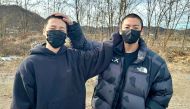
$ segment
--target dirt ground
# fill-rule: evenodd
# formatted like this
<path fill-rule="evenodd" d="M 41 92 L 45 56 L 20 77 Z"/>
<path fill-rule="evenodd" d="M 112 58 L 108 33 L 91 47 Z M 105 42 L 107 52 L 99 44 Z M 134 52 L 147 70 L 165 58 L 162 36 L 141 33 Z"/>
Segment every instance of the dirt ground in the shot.
<path fill-rule="evenodd" d="M 174 93 L 170 103 L 168 109 L 190 109 L 190 86 L 190 63 L 183 62 L 183 60 L 181 60 L 181 61 L 173 63 L 168 63 L 168 66 L 170 70 L 173 80 Z M 0 109 L 8 109 L 10 108 L 10 104 L 12 97 L 12 88 L 13 84 L 14 76 L 16 69 L 21 61 L 22 60 L 16 60 L 18 61 L 4 62 L 0 62 Z M 87 90 L 86 109 L 91 109 L 91 99 L 93 91 L 94 84 L 95 82 L 95 78 L 88 80 L 87 84 L 86 82 Z"/>

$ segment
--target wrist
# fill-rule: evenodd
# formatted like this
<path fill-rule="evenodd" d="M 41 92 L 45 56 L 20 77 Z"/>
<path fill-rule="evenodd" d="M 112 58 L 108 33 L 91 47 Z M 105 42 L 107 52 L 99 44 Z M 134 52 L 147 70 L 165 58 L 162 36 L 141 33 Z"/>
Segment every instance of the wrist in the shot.
<path fill-rule="evenodd" d="M 68 25 L 73 25 L 74 24 L 73 21 L 68 22 Z"/>

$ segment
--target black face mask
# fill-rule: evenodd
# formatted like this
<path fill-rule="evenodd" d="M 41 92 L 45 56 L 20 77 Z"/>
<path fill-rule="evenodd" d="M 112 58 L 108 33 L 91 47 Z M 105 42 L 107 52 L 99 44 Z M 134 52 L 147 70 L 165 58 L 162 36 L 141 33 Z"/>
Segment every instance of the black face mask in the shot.
<path fill-rule="evenodd" d="M 65 42 L 66 36 L 67 36 L 66 33 L 63 32 L 59 30 L 49 30 L 47 33 L 47 40 L 53 48 L 58 48 L 62 46 Z"/>
<path fill-rule="evenodd" d="M 136 43 L 137 41 L 140 37 L 141 31 L 130 29 L 132 30 L 122 31 L 122 37 L 124 42 L 130 44 Z"/>

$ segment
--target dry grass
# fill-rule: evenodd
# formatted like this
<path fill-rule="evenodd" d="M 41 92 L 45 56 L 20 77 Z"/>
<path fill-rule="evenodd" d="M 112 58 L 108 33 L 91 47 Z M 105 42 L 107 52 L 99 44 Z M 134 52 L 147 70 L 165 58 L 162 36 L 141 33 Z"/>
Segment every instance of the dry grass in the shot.
<path fill-rule="evenodd" d="M 37 42 L 41 42 L 46 38 L 44 37 L 40 34 L 36 34 L 32 35 L 30 34 L 26 34 L 24 35 L 23 35 L 19 37 L 11 37 L 13 36 L 8 37 L 0 38 L 0 45 L 2 49 L 0 49 L 0 56 L 16 55 L 22 55 L 20 56 L 27 55 L 29 51 L 31 48 L 32 44 Z"/>
<path fill-rule="evenodd" d="M 169 109 L 189 109 L 190 105 L 190 92 L 189 94 L 190 86 L 190 69 L 189 67 L 190 63 L 186 64 L 180 63 L 172 63 L 174 64 L 169 64 L 169 66 L 173 80 L 173 83 L 174 93 L 169 106 Z M 188 57 L 189 58 L 190 60 L 190 57 Z"/>
<path fill-rule="evenodd" d="M 0 62 L 0 109 L 9 109 L 11 100 L 12 98 L 12 91 L 13 85 L 14 75 L 18 66 L 21 61 L 22 60 L 14 60 L 16 61 L 6 62 Z"/>

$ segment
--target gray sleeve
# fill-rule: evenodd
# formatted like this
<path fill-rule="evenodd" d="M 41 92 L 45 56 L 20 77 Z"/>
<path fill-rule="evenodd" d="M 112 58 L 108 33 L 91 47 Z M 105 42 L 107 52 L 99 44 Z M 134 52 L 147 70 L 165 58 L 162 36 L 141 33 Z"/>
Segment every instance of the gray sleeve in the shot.
<path fill-rule="evenodd" d="M 165 109 L 169 106 L 168 105 L 173 93 L 172 83 L 172 79 L 166 64 L 164 64 L 166 63 L 162 64 L 158 72 L 152 85 L 150 89 L 150 91 L 146 104 L 147 109 Z"/>

